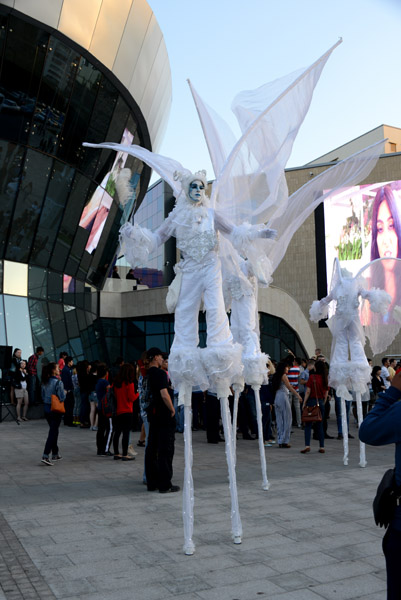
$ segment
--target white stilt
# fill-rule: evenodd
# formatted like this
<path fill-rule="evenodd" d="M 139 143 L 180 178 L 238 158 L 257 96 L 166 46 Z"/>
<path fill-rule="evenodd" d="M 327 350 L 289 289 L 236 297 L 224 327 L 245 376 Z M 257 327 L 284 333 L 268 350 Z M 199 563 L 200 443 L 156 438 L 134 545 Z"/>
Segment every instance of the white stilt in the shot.
<path fill-rule="evenodd" d="M 252 388 L 254 391 L 257 416 L 258 434 L 259 450 L 261 463 L 262 477 L 262 489 L 267 491 L 270 486 L 269 482 L 267 478 L 266 459 L 265 452 L 263 435 L 262 414 L 260 398 L 260 385 L 253 385 Z"/>
<path fill-rule="evenodd" d="M 363 420 L 362 402 L 361 398 L 361 394 L 360 392 L 356 392 L 356 402 L 357 408 L 358 424 L 358 428 L 360 427 Z M 364 443 L 360 441 L 360 459 L 359 466 L 362 468 L 366 467 L 367 463 L 366 458 L 365 445 Z"/>
<path fill-rule="evenodd" d="M 231 499 L 231 514 L 232 536 L 235 544 L 240 544 L 242 540 L 242 526 L 239 511 L 237 488 L 236 482 L 235 463 L 233 449 L 232 434 L 232 430 L 229 415 L 228 397 L 220 397 L 221 412 L 225 439 L 225 447 L 229 478 L 229 483 Z"/>
<path fill-rule="evenodd" d="M 239 398 L 240 394 L 243 388 L 244 387 L 239 385 L 235 384 L 233 385 L 234 393 L 233 415 L 232 430 L 233 449 L 234 459 L 236 463 L 236 452 L 237 430 L 238 410 Z"/>
<path fill-rule="evenodd" d="M 193 512 L 194 506 L 194 490 L 192 472 L 193 455 L 192 448 L 192 410 L 190 405 L 184 404 L 184 443 L 185 463 L 184 474 L 183 497 L 183 515 L 184 537 L 184 553 L 191 556 L 195 550 L 195 546 L 192 539 L 193 533 L 194 516 Z"/>
<path fill-rule="evenodd" d="M 346 410 L 346 406 L 345 399 L 341 396 L 341 418 L 342 422 L 343 440 L 344 454 L 343 459 L 343 463 L 346 467 L 348 464 L 348 456 L 349 452 L 348 435 L 348 430 Z"/>

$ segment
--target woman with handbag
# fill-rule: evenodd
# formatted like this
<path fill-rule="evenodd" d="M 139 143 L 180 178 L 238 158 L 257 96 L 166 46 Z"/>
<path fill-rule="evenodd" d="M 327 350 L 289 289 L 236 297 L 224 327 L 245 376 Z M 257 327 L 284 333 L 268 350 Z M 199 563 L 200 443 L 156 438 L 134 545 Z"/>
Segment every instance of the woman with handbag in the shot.
<path fill-rule="evenodd" d="M 43 368 L 42 375 L 42 385 L 41 392 L 44 405 L 45 417 L 49 425 L 49 433 L 45 445 L 41 462 L 49 466 L 53 466 L 53 462 L 61 459 L 57 443 L 58 439 L 59 429 L 63 413 L 65 412 L 64 405 L 65 396 L 66 396 L 63 384 L 60 378 L 60 373 L 58 363 L 51 362 Z M 50 460 L 50 452 L 52 452 L 52 457 Z"/>
<path fill-rule="evenodd" d="M 26 370 L 26 360 L 21 360 L 19 364 L 18 368 L 15 372 L 13 377 L 14 383 L 14 388 L 15 398 L 17 401 L 16 411 L 17 415 L 17 420 L 20 424 L 21 421 L 28 421 L 27 414 L 29 406 L 29 399 L 27 389 L 27 382 L 28 374 Z M 22 403 L 23 405 L 23 415 L 21 418 L 21 413 Z"/>
<path fill-rule="evenodd" d="M 288 448 L 292 447 L 289 443 L 290 439 L 292 419 L 290 393 L 296 396 L 301 403 L 302 399 L 298 392 L 293 388 L 289 382 L 287 375 L 289 368 L 289 364 L 288 360 L 283 360 L 277 366 L 276 371 L 272 379 L 272 390 L 274 398 L 274 403 L 276 416 L 277 440 L 280 448 Z"/>
<path fill-rule="evenodd" d="M 309 453 L 311 449 L 310 446 L 311 431 L 313 422 L 318 423 L 317 432 L 320 444 L 319 453 L 325 453 L 324 444 L 323 418 L 325 403 L 326 403 L 329 389 L 328 384 L 328 375 L 327 368 L 324 362 L 319 360 L 315 364 L 315 371 L 310 373 L 306 386 L 305 398 L 303 403 L 302 420 L 304 422 L 305 448 L 299 452 L 303 454 Z"/>

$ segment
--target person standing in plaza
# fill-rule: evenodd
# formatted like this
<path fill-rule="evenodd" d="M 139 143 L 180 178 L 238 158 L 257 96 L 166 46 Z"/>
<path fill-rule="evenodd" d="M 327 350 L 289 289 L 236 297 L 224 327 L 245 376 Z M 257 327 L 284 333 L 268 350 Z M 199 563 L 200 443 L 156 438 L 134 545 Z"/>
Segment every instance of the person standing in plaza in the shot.
<path fill-rule="evenodd" d="M 58 442 L 59 428 L 61 421 L 63 415 L 59 412 L 52 411 L 52 395 L 56 395 L 61 402 L 64 402 L 66 396 L 63 384 L 60 378 L 60 373 L 58 364 L 54 362 L 50 362 L 43 370 L 42 375 L 42 398 L 44 405 L 45 417 L 49 425 L 49 431 L 42 457 L 41 462 L 49 466 L 53 466 L 53 461 L 57 461 L 62 458 L 59 453 Z M 53 457 L 50 460 L 50 451 Z"/>
<path fill-rule="evenodd" d="M 64 426 L 75 427 L 73 423 L 73 413 L 75 401 L 74 394 L 74 389 L 72 377 L 73 359 L 69 356 L 65 356 L 63 360 L 64 366 L 61 371 L 61 379 L 63 383 L 66 395 L 65 401 L 65 405 Z M 60 368 L 60 359 L 59 361 L 59 370 Z"/>
<path fill-rule="evenodd" d="M 28 375 L 27 382 L 29 401 L 30 407 L 36 403 L 36 390 L 38 386 L 39 382 L 37 367 L 39 359 L 44 353 L 44 347 L 38 346 L 35 353 L 29 357 L 27 365 L 27 371 Z"/>
<path fill-rule="evenodd" d="M 293 387 L 296 392 L 299 392 L 299 380 L 301 369 L 300 367 L 301 363 L 301 359 L 298 357 L 294 357 L 292 366 L 290 368 L 287 375 L 289 383 Z M 292 405 L 294 409 L 296 420 L 296 426 L 301 429 L 301 415 L 300 402 L 297 396 L 291 393 Z"/>
<path fill-rule="evenodd" d="M 272 391 L 274 395 L 274 400 L 276 416 L 277 434 L 277 441 L 280 448 L 290 448 L 289 440 L 290 442 L 292 416 L 291 411 L 290 393 L 295 395 L 300 402 L 302 400 L 299 394 L 289 383 L 287 375 L 289 369 L 288 360 L 282 360 L 277 366 L 276 371 L 272 379 Z"/>
<path fill-rule="evenodd" d="M 390 363 L 389 359 L 385 357 L 385 358 L 382 359 L 382 363 L 381 376 L 384 382 L 385 388 L 387 389 L 389 388 L 391 384 L 390 379 L 390 373 L 388 369 L 390 365 Z"/>
<path fill-rule="evenodd" d="M 373 408 L 366 416 L 359 428 L 359 438 L 364 443 L 379 446 L 395 443 L 395 478 L 396 494 L 400 495 L 401 489 L 401 371 L 395 375 L 389 388 L 379 394 L 378 398 Z M 399 600 L 401 596 L 401 572 L 400 567 L 401 545 L 401 504 L 397 504 L 392 518 L 383 539 L 383 552 L 386 560 L 387 582 L 387 600 Z"/>
<path fill-rule="evenodd" d="M 166 372 L 161 367 L 164 361 L 163 352 L 159 349 L 154 347 L 148 350 L 147 355 L 149 362 L 149 368 L 147 373 L 150 402 L 148 410 L 149 428 L 149 433 L 145 455 L 145 466 L 147 486 L 148 491 L 154 491 L 158 489 L 160 493 L 177 492 L 181 488 L 172 484 L 174 447 L 176 423 L 174 406 L 168 391 L 168 380 Z"/>

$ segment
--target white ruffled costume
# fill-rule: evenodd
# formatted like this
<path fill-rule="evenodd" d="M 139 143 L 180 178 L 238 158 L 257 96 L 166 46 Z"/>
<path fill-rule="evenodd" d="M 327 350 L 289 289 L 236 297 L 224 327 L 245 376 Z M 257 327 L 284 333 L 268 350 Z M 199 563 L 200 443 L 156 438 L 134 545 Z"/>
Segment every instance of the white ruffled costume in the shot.
<path fill-rule="evenodd" d="M 175 389 L 179 390 L 179 402 L 191 405 L 192 386 L 198 386 L 203 390 L 210 388 L 216 389 L 219 398 L 230 395 L 229 386 L 240 379 L 242 374 L 241 346 L 233 341 L 225 308 L 222 290 L 221 264 L 218 252 L 220 232 L 230 237 L 235 246 L 239 228 L 231 224 L 210 207 L 208 199 L 205 195 L 201 203 L 195 204 L 188 196 L 186 191 L 192 181 L 200 180 L 207 186 L 204 171 L 191 175 L 186 174 L 183 180 L 184 187 L 177 200 L 176 206 L 161 226 L 155 232 L 126 223 L 120 230 L 120 238 L 123 251 L 129 263 L 135 267 L 144 260 L 144 251 L 149 254 L 159 245 L 165 243 L 170 236 L 175 236 L 183 259 L 176 265 L 176 271 L 181 281 L 175 309 L 175 335 L 169 358 L 169 373 Z M 206 312 L 207 334 L 207 348 L 198 348 L 198 315 L 202 301 Z M 248 230 L 248 244 L 258 235 L 266 236 L 275 234 L 266 228 L 255 226 Z"/>
<path fill-rule="evenodd" d="M 391 296 L 384 290 L 372 288 L 365 289 L 362 274 L 370 265 L 365 266 L 355 277 L 345 269 L 341 269 L 337 257 L 334 262 L 330 294 L 319 301 L 313 301 L 310 310 L 310 319 L 315 322 L 327 317 L 330 303 L 335 305 L 331 308 L 334 312 L 327 322 L 333 337 L 331 350 L 329 376 L 329 385 L 335 389 L 337 394 L 342 400 L 343 431 L 344 445 L 344 464 L 348 464 L 348 438 L 347 425 L 345 417 L 345 400 L 353 400 L 350 391 L 355 391 L 358 408 L 358 421 L 362 421 L 361 395 L 369 392 L 368 386 L 371 379 L 371 370 L 364 351 L 365 341 L 365 335 L 360 318 L 360 298 L 370 303 L 370 311 L 385 315 L 391 303 Z M 361 445 L 360 466 L 366 466 L 364 450 L 364 445 Z"/>

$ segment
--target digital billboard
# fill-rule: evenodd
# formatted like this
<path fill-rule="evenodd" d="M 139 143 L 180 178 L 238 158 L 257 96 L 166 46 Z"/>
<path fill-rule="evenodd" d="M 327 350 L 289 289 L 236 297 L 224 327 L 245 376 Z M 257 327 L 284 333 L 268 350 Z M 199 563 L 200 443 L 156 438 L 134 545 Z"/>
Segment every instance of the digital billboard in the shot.
<path fill-rule="evenodd" d="M 332 276 L 334 258 L 338 257 L 341 267 L 345 268 L 354 275 L 365 265 L 376 258 L 401 258 L 401 180 L 397 180 L 345 188 L 328 197 L 324 203 L 325 239 L 327 283 L 329 289 Z"/>
<path fill-rule="evenodd" d="M 85 249 L 88 253 L 92 254 L 97 247 L 99 240 L 107 219 L 112 203 L 116 193 L 116 181 L 120 172 L 124 167 L 127 160 L 128 154 L 121 152 L 117 152 L 111 169 L 105 176 L 87 203 L 82 213 L 79 225 L 90 232 Z M 127 129 L 125 129 L 122 137 L 120 143 L 126 145 L 131 145 L 135 136 Z"/>

